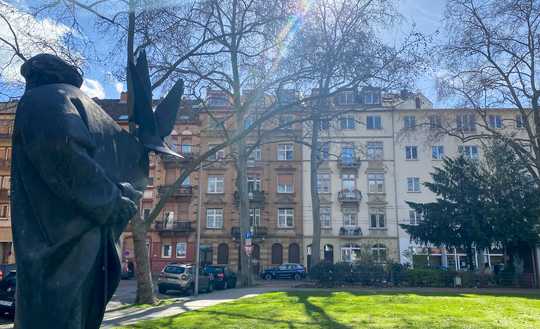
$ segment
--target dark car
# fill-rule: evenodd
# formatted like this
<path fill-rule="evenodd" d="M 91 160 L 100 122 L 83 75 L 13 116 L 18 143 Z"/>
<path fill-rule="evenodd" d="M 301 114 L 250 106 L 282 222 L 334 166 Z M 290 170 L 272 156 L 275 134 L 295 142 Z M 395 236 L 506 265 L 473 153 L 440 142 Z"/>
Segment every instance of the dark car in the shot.
<path fill-rule="evenodd" d="M 164 294 L 171 289 L 192 295 L 194 293 L 195 285 L 194 268 L 190 265 L 170 263 L 165 267 L 160 274 L 158 280 L 158 289 L 159 293 Z M 213 275 L 208 273 L 202 269 L 199 269 L 199 292 L 203 291 L 212 292 L 214 288 L 214 279 Z"/>
<path fill-rule="evenodd" d="M 261 273 L 261 278 L 266 280 L 277 279 L 289 279 L 300 280 L 306 276 L 306 271 L 303 265 L 294 263 L 286 263 L 276 267 L 268 268 Z"/>
<path fill-rule="evenodd" d="M 235 288 L 237 280 L 236 273 L 229 270 L 226 266 L 213 265 L 209 265 L 205 267 L 205 271 L 214 275 L 214 284 L 215 288 L 220 289 Z"/>
<path fill-rule="evenodd" d="M 12 271 L 8 272 L 0 283 L 0 314 L 8 314 L 9 316 L 13 316 L 15 312 L 15 302 L 16 280 L 16 271 Z"/>

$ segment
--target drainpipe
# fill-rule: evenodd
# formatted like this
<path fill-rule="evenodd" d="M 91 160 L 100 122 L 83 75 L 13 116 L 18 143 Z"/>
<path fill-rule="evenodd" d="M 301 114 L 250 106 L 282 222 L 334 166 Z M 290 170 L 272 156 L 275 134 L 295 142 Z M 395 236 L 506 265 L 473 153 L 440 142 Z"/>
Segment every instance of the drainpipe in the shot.
<path fill-rule="evenodd" d="M 393 156 L 394 186 L 394 203 L 395 207 L 396 227 L 397 238 L 398 260 L 401 264 L 401 258 L 400 237 L 399 218 L 398 209 L 397 176 L 396 163 L 397 159 L 396 154 L 395 127 L 394 123 L 395 109 L 392 108 L 391 112 L 392 124 L 392 138 Z"/>

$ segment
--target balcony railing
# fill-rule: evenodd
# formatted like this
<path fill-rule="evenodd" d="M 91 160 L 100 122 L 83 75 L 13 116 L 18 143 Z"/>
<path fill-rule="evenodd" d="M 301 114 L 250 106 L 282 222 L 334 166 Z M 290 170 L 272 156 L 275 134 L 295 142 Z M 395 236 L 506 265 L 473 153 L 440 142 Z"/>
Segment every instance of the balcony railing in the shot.
<path fill-rule="evenodd" d="M 183 220 L 178 220 L 170 222 L 163 222 L 165 221 L 156 222 L 155 228 L 158 232 L 167 234 L 177 234 L 188 233 L 194 232 L 191 221 Z"/>
<path fill-rule="evenodd" d="M 251 191 L 253 192 L 248 192 L 248 199 L 250 203 L 264 203 L 265 201 L 265 192 L 263 191 Z M 239 199 L 239 195 L 238 191 L 235 191 L 234 196 L 234 200 L 237 205 L 238 205 L 240 201 Z"/>
<path fill-rule="evenodd" d="M 358 190 L 343 190 L 338 193 L 338 199 L 340 202 L 347 203 L 347 202 L 356 203 L 360 202 L 362 199 L 362 195 L 360 191 Z"/>
<path fill-rule="evenodd" d="M 361 165 L 361 160 L 355 157 L 341 156 L 338 159 L 338 166 L 343 169 L 358 169 Z"/>
<path fill-rule="evenodd" d="M 175 189 L 172 195 L 174 197 L 191 197 L 193 194 L 193 190 L 192 186 L 180 186 L 179 188 Z M 160 196 L 167 192 L 171 187 L 173 185 L 164 185 L 158 187 L 158 191 L 160 195 Z"/>
<path fill-rule="evenodd" d="M 264 226 L 254 226 L 253 228 L 253 232 L 254 238 L 263 238 L 267 236 L 268 234 L 268 228 Z M 241 232 L 240 227 L 232 227 L 231 230 L 231 236 L 235 239 L 240 239 L 240 234 Z"/>
<path fill-rule="evenodd" d="M 360 227 L 341 227 L 339 233 L 340 236 L 345 237 L 357 237 L 362 236 L 362 232 Z"/>

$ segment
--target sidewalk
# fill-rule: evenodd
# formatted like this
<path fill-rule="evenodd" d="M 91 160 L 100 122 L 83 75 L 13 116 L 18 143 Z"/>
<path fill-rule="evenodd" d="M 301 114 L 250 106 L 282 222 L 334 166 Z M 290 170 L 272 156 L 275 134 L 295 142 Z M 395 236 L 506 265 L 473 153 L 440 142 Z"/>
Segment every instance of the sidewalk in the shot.
<path fill-rule="evenodd" d="M 192 297 L 178 298 L 176 302 L 166 305 L 156 307 L 146 308 L 131 307 L 105 313 L 105 318 L 101 327 L 102 329 L 113 328 L 119 326 L 126 326 L 141 321 L 170 316 L 177 315 L 189 311 L 195 310 L 214 305 L 235 300 L 239 298 L 244 298 L 256 296 L 263 293 L 284 290 L 280 287 L 257 287 L 253 288 L 241 288 L 218 291 L 208 294 L 202 294 L 197 297 Z"/>

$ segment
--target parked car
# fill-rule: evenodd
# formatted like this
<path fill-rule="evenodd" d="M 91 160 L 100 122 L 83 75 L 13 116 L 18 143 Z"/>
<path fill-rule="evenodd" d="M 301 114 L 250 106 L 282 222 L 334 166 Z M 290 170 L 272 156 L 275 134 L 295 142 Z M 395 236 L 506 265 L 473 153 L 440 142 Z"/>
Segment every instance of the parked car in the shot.
<path fill-rule="evenodd" d="M 213 265 L 209 265 L 205 267 L 205 271 L 213 275 L 214 279 L 214 286 L 216 289 L 220 289 L 235 288 L 237 280 L 236 273 L 232 272 L 229 268 L 225 266 Z"/>
<path fill-rule="evenodd" d="M 306 271 L 303 265 L 294 263 L 286 263 L 277 267 L 273 267 L 265 269 L 261 274 L 261 278 L 266 280 L 277 279 L 289 279 L 300 280 L 306 276 Z"/>
<path fill-rule="evenodd" d="M 0 283 L 0 314 L 7 314 L 13 316 L 15 312 L 15 302 L 16 280 L 16 271 L 12 270 L 4 276 L 3 280 Z"/>
<path fill-rule="evenodd" d="M 194 268 L 192 265 L 170 263 L 161 272 L 158 279 L 158 289 L 159 293 L 164 294 L 171 290 L 176 290 L 190 295 L 194 294 L 195 285 Z M 213 275 L 206 272 L 201 268 L 199 270 L 199 292 L 205 291 L 208 292 L 212 292 L 214 288 L 214 279 Z"/>

